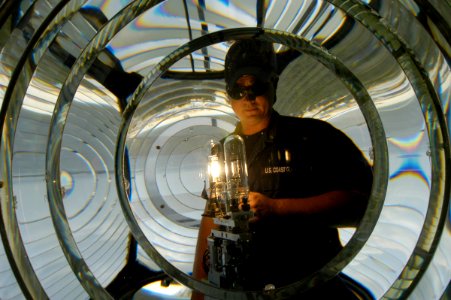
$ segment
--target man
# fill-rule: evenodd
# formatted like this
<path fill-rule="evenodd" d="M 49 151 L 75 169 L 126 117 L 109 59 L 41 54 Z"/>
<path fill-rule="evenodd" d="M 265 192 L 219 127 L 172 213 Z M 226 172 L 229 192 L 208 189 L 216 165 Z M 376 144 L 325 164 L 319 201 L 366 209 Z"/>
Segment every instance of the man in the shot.
<path fill-rule="evenodd" d="M 362 153 L 346 135 L 329 124 L 319 120 L 281 116 L 273 108 L 278 78 L 276 57 L 272 44 L 257 40 L 249 39 L 235 42 L 228 51 L 225 62 L 226 89 L 232 108 L 240 121 L 235 130 L 245 141 L 249 180 L 249 204 L 255 216 L 251 221 L 253 250 L 248 263 L 252 272 L 247 290 L 262 290 L 268 283 L 278 288 L 294 282 L 318 270 L 334 257 L 342 248 L 338 235 L 337 226 L 357 226 L 365 210 L 372 185 L 372 170 Z M 193 275 L 197 279 L 207 278 L 206 261 L 208 257 L 206 238 L 213 227 L 211 218 L 202 218 Z M 352 295 L 337 278 L 322 287 L 313 289 L 294 299 L 321 299 L 330 297 L 342 299 L 354 299 Z"/>

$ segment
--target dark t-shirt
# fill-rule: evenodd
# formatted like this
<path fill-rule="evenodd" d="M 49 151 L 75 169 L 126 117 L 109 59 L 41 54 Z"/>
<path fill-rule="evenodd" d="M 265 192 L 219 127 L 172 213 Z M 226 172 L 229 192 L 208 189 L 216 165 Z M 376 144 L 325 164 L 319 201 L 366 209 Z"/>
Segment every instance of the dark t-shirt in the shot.
<path fill-rule="evenodd" d="M 250 190 L 264 194 L 272 198 L 303 198 L 337 190 L 358 190 L 369 195 L 372 182 L 372 173 L 371 168 L 361 152 L 346 135 L 329 124 L 315 119 L 287 117 L 273 112 L 270 124 L 266 130 L 251 136 L 242 135 L 238 125 L 235 132 L 242 136 L 245 141 Z M 299 216 L 285 216 L 278 218 L 268 218 L 252 225 L 253 235 L 253 248 L 251 257 L 248 262 L 252 280 L 248 282 L 250 289 L 260 289 L 267 284 L 273 284 L 278 287 L 294 282 L 316 270 L 320 269 L 342 249 L 337 229 L 330 226 L 331 220 L 338 225 L 344 216 L 348 219 L 361 217 L 366 207 L 366 200 L 351 210 L 339 211 L 329 216 L 327 222 L 318 221 Z"/>

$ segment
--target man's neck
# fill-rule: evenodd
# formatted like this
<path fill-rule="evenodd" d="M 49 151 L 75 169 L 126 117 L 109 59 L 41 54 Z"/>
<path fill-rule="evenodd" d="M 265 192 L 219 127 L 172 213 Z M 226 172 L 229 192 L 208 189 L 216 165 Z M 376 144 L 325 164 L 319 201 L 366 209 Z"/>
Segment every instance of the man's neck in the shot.
<path fill-rule="evenodd" d="M 268 127 L 270 119 L 271 118 L 265 118 L 265 119 L 246 121 L 248 122 L 241 122 L 241 126 L 242 126 L 241 130 L 244 135 L 251 135 L 259 132 L 263 130 Z"/>

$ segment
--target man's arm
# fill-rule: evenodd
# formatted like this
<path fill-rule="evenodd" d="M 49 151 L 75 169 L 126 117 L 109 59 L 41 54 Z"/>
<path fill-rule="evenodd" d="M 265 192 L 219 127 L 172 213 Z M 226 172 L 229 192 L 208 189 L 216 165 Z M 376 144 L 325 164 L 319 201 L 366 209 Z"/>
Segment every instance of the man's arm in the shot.
<path fill-rule="evenodd" d="M 215 225 L 212 217 L 202 217 L 200 225 L 195 254 L 193 269 L 193 278 L 198 280 L 202 280 L 207 279 L 208 275 L 205 266 L 207 264 L 208 254 L 208 247 L 207 238 L 210 234 L 212 229 Z M 191 299 L 195 300 L 199 300 L 204 298 L 202 294 L 194 290 Z"/>
<path fill-rule="evenodd" d="M 249 197 L 249 203 L 255 215 L 254 221 L 272 216 L 284 216 L 295 215 L 306 219 L 314 224 L 320 224 L 335 227 L 340 227 L 357 226 L 365 210 L 367 202 L 368 196 L 356 191 L 331 191 L 315 196 L 303 198 L 293 198 L 273 199 L 257 192 L 250 192 Z"/>
<path fill-rule="evenodd" d="M 207 278 L 207 273 L 205 269 L 205 256 L 208 249 L 207 237 L 209 236 L 213 227 L 215 226 L 213 222 L 213 218 L 209 217 L 202 217 L 200 225 L 198 238 L 196 247 L 194 263 L 193 272 L 193 278 L 200 280 Z"/>

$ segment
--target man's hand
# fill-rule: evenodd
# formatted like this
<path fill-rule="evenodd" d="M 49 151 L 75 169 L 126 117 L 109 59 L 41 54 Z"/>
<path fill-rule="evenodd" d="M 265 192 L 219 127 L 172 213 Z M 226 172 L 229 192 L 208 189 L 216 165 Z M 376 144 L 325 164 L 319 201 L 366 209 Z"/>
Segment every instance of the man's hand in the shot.
<path fill-rule="evenodd" d="M 276 205 L 277 201 L 273 201 L 272 198 L 266 196 L 260 193 L 256 192 L 250 192 L 248 196 L 248 199 L 251 210 L 254 212 L 254 217 L 251 221 L 256 221 L 263 218 L 270 216 L 276 213 Z"/>

